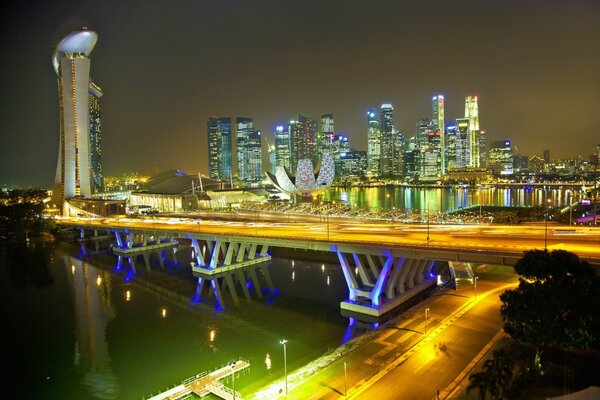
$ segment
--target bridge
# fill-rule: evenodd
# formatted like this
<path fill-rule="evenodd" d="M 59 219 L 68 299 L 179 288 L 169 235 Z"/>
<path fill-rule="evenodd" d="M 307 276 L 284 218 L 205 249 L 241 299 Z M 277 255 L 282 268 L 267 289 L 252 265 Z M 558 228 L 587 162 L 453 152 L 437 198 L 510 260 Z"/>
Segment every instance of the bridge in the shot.
<path fill-rule="evenodd" d="M 341 303 L 341 309 L 378 317 L 437 283 L 431 269 L 435 260 L 451 263 L 484 263 L 504 265 L 514 265 L 526 251 L 534 249 L 562 249 L 574 252 L 593 265 L 600 265 L 600 227 L 570 227 L 541 224 L 508 226 L 504 225 L 446 225 L 378 223 L 332 217 L 320 222 L 312 217 L 263 215 L 260 222 L 254 221 L 171 218 L 120 219 L 66 218 L 57 220 L 58 225 L 79 229 L 83 238 L 87 230 L 97 236 L 100 230 L 114 234 L 116 245 L 112 250 L 117 254 L 131 254 L 171 245 L 182 239 L 190 241 L 193 248 L 192 274 L 198 279 L 197 294 L 206 285 L 211 288 L 218 302 L 224 305 L 221 291 L 227 286 L 237 304 L 236 287 L 240 287 L 248 298 L 247 279 L 258 284 L 253 267 L 270 260 L 269 247 L 276 247 L 336 252 L 349 292 L 348 299 Z"/>

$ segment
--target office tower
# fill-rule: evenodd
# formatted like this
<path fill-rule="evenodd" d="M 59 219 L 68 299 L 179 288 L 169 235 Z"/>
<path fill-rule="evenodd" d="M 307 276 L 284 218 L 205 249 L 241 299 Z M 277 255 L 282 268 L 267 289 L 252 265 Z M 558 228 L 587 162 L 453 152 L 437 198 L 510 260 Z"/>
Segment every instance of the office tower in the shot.
<path fill-rule="evenodd" d="M 480 166 L 484 168 L 487 164 L 487 150 L 488 152 L 487 143 L 487 136 L 486 131 L 482 130 L 480 130 L 479 144 L 480 158 Z"/>
<path fill-rule="evenodd" d="M 393 176 L 393 136 L 394 132 L 393 121 L 393 106 L 388 103 L 381 105 L 380 112 L 381 145 L 381 176 L 388 177 Z"/>
<path fill-rule="evenodd" d="M 488 167 L 495 176 L 506 175 L 513 175 L 513 154 L 510 140 L 504 140 L 502 141 L 494 141 L 490 143 L 488 162 Z"/>
<path fill-rule="evenodd" d="M 367 151 L 349 150 L 351 151 L 340 153 L 341 176 L 363 176 L 367 170 Z"/>
<path fill-rule="evenodd" d="M 513 172 L 522 172 L 527 171 L 529 166 L 528 165 L 529 157 L 526 155 L 513 155 Z"/>
<path fill-rule="evenodd" d="M 324 153 L 331 152 L 331 146 L 333 142 L 334 138 L 334 119 L 333 114 L 321 114 L 320 127 L 317 137 L 317 144 L 318 148 L 317 151 L 320 159 Z"/>
<path fill-rule="evenodd" d="M 465 117 L 469 122 L 468 135 L 469 157 L 469 161 L 468 166 L 473 167 L 480 167 L 480 134 L 479 123 L 478 100 L 477 96 L 468 96 L 465 100 Z"/>
<path fill-rule="evenodd" d="M 550 151 L 549 149 L 545 149 L 544 151 L 543 149 L 543 159 L 546 164 L 550 163 Z"/>
<path fill-rule="evenodd" d="M 348 137 L 344 135 L 335 135 L 330 146 L 331 151 L 329 153 L 334 160 L 335 176 L 342 176 L 342 171 L 340 159 L 340 154 L 350 152 Z"/>
<path fill-rule="evenodd" d="M 275 174 L 275 171 L 277 166 L 276 155 L 277 157 L 276 149 L 275 145 L 268 145 L 268 151 L 269 169 L 270 173 Z"/>
<path fill-rule="evenodd" d="M 417 166 L 420 178 L 427 180 L 437 180 L 441 175 L 441 158 L 440 135 L 436 122 L 428 119 L 422 119 L 417 122 L 415 135 L 416 139 L 416 148 L 419 150 L 417 160 Z"/>
<path fill-rule="evenodd" d="M 248 149 L 247 153 L 248 161 L 247 176 L 248 176 L 246 180 L 252 182 L 257 182 L 262 180 L 262 138 L 261 131 L 257 130 L 252 132 L 249 137 L 247 147 Z"/>
<path fill-rule="evenodd" d="M 446 150 L 445 137 L 444 100 L 444 95 L 438 95 L 433 97 L 432 102 L 433 120 L 434 128 L 439 132 L 440 142 L 440 171 L 441 175 L 444 175 L 446 170 Z"/>
<path fill-rule="evenodd" d="M 399 131 L 395 131 L 393 137 L 393 158 L 392 156 L 393 177 L 400 178 L 404 176 L 403 160 L 405 148 L 405 141 L 404 134 Z"/>
<path fill-rule="evenodd" d="M 53 196 L 53 204 L 63 206 L 63 201 L 78 195 L 88 197 L 94 193 L 93 174 L 91 162 L 90 141 L 90 107 L 94 107 L 93 113 L 100 110 L 95 100 L 90 100 L 90 56 L 97 41 L 97 34 L 84 28 L 68 35 L 62 39 L 56 47 L 52 60 L 58 83 L 60 115 L 60 130 L 59 149 Z M 98 139 L 96 135 L 94 142 Z M 92 145 L 99 145 L 99 142 Z"/>
<path fill-rule="evenodd" d="M 104 187 L 102 166 L 101 153 L 101 136 L 102 131 L 101 126 L 101 103 L 100 98 L 102 97 L 103 93 L 100 87 L 94 83 L 90 82 L 89 90 L 90 96 L 89 119 L 90 117 L 90 159 L 92 174 L 92 188 L 94 193 L 102 192 Z"/>
<path fill-rule="evenodd" d="M 450 125 L 446 127 L 445 142 L 445 150 L 446 170 L 456 168 L 456 149 L 457 129 L 456 125 Z"/>
<path fill-rule="evenodd" d="M 251 118 L 239 117 L 236 120 L 236 148 L 238 172 L 238 178 L 243 181 L 247 181 L 251 180 L 250 177 L 249 167 L 250 163 L 249 156 L 249 150 L 248 145 L 250 137 L 254 132 L 253 120 Z"/>
<path fill-rule="evenodd" d="M 291 152 L 290 129 L 293 122 L 295 125 L 295 121 L 290 121 L 290 127 L 287 129 L 282 126 L 277 126 L 274 134 L 275 138 L 275 166 L 282 166 L 289 169 L 291 168 L 290 158 L 291 156 Z"/>
<path fill-rule="evenodd" d="M 290 121 L 291 158 L 291 166 L 292 170 L 296 170 L 299 160 L 306 159 L 310 160 L 314 167 L 318 160 L 317 147 L 316 143 L 317 125 L 316 119 L 299 115 L 298 121 Z"/>
<path fill-rule="evenodd" d="M 419 175 L 420 175 L 418 166 L 419 154 L 419 150 L 413 146 L 410 146 L 414 148 L 404 151 L 403 160 L 403 168 L 405 177 L 411 180 L 418 179 Z"/>
<path fill-rule="evenodd" d="M 218 118 L 210 117 L 207 126 L 208 129 L 209 177 L 216 180 L 226 180 L 230 179 L 232 172 L 232 149 L 231 126 L 231 118 L 227 117 Z"/>
<path fill-rule="evenodd" d="M 367 137 L 367 170 L 372 176 L 377 177 L 381 175 L 381 134 L 379 126 L 379 122 L 374 111 L 375 110 L 367 110 L 367 117 L 368 128 Z"/>
<path fill-rule="evenodd" d="M 456 124 L 457 128 L 456 135 L 456 168 L 462 168 L 470 166 L 470 157 L 469 134 L 469 118 L 461 118 L 456 120 Z"/>
<path fill-rule="evenodd" d="M 530 158 L 528 162 L 528 168 L 530 172 L 537 173 L 543 173 L 545 168 L 545 162 L 543 158 L 539 156 L 535 155 L 531 157 Z"/>

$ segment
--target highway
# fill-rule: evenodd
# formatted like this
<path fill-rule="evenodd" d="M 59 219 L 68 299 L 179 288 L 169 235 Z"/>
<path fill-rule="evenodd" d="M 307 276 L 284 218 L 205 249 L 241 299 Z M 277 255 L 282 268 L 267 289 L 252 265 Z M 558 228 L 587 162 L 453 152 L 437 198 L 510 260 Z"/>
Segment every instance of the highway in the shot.
<path fill-rule="evenodd" d="M 226 219 L 221 216 L 206 215 L 201 218 L 166 217 L 126 218 L 96 218 L 74 217 L 58 218 L 57 225 L 103 229 L 126 228 L 157 232 L 177 232 L 270 239 L 326 242 L 345 244 L 371 245 L 381 247 L 407 247 L 436 250 L 466 250 L 485 253 L 490 252 L 515 256 L 532 249 L 544 249 L 545 245 L 550 250 L 561 249 L 571 251 L 595 264 L 600 264 L 600 227 L 572 227 L 540 223 L 536 224 L 508 225 L 476 224 L 467 225 L 425 224 L 405 224 L 386 222 L 375 222 L 337 217 L 285 214 L 249 214 L 231 215 Z"/>

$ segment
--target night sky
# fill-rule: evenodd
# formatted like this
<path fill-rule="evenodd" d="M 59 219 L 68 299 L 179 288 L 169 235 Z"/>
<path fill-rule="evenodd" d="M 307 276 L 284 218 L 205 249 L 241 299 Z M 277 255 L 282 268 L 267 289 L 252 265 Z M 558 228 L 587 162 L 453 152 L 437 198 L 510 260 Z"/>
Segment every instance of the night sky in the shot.
<path fill-rule="evenodd" d="M 431 96 L 439 92 L 446 96 L 446 119 L 463 116 L 465 95 L 480 95 L 480 123 L 490 140 L 511 139 L 522 154 L 539 154 L 547 147 L 553 157 L 589 156 L 600 137 L 600 0 L 398 1 L 262 1 L 258 0 L 182 1 L 102 1 L 88 2 L 80 1 L 14 1 L 2 7 L 0 30 L 2 56 L 0 61 L 1 95 L 0 184 L 50 187 L 54 178 L 59 136 L 59 114 L 56 78 L 50 62 L 54 45 L 66 34 L 85 25 L 100 35 L 92 57 L 92 77 L 103 89 L 103 165 L 106 176 L 134 170 L 146 174 L 177 167 L 189 173 L 207 172 L 206 123 L 209 116 L 254 117 L 256 127 L 270 138 L 275 125 L 303 114 L 316 117 L 325 112 L 335 113 L 336 132 L 347 134 L 354 148 L 366 150 L 366 109 L 393 102 L 395 127 L 412 137 L 416 119 L 431 116 Z"/>

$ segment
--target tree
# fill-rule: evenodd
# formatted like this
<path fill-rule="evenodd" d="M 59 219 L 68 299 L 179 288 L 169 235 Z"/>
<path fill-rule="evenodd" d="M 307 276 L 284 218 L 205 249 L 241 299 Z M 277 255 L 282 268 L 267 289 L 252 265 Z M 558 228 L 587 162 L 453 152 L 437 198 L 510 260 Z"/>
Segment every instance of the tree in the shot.
<path fill-rule="evenodd" d="M 489 392 L 492 400 L 504 398 L 505 393 L 510 389 L 513 379 L 513 361 L 502 349 L 494 351 L 493 358 L 485 361 L 480 372 L 472 374 L 469 378 L 469 385 L 467 388 L 467 393 L 476 388 L 479 393 L 479 399 L 484 400 Z"/>
<path fill-rule="evenodd" d="M 502 302 L 501 313 L 504 323 L 504 330 L 517 342 L 525 346 L 536 349 L 536 356 L 538 360 L 544 347 L 556 347 L 564 350 L 573 348 L 586 349 L 600 349 L 600 278 L 587 262 L 582 261 L 573 253 L 562 250 L 548 251 L 534 250 L 525 253 L 515 266 L 515 271 L 520 275 L 518 288 L 512 290 L 508 290 L 500 296 Z"/>

